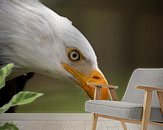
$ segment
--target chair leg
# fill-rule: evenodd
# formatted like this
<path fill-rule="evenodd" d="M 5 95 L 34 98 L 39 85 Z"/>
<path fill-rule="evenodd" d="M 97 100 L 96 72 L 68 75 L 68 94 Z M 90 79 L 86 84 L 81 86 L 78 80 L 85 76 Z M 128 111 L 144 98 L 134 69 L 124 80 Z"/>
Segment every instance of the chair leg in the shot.
<path fill-rule="evenodd" d="M 145 91 L 144 100 L 143 112 L 141 124 L 141 130 L 147 130 L 148 125 L 150 117 L 151 106 L 152 98 L 152 91 Z"/>
<path fill-rule="evenodd" d="M 96 129 L 98 118 L 95 114 L 94 112 L 93 117 L 92 130 L 96 130 Z"/>
<path fill-rule="evenodd" d="M 141 129 L 142 130 L 147 130 L 148 124 L 142 124 Z"/>
<path fill-rule="evenodd" d="M 125 122 L 121 121 L 122 126 L 124 130 L 127 130 L 127 126 L 126 126 Z"/>

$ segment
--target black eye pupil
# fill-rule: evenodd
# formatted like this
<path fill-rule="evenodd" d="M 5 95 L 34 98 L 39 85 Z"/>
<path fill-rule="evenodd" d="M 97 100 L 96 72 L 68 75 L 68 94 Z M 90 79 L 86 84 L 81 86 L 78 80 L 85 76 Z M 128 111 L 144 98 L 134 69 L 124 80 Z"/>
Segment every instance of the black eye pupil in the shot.
<path fill-rule="evenodd" d="M 77 56 L 77 54 L 73 54 L 73 57 L 76 58 Z"/>
<path fill-rule="evenodd" d="M 80 59 L 80 55 L 78 51 L 74 50 L 70 52 L 69 55 L 70 60 L 75 61 L 81 60 Z"/>

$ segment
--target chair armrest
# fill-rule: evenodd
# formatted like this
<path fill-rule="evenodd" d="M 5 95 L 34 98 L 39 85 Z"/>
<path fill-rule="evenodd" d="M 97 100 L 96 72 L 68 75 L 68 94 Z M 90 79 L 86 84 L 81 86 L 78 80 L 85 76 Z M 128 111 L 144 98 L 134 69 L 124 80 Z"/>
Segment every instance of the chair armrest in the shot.
<path fill-rule="evenodd" d="M 87 83 L 87 85 L 98 87 L 102 87 L 100 88 L 104 87 L 103 88 L 116 89 L 118 88 L 118 86 L 108 85 L 99 84 L 91 83 Z"/>
<path fill-rule="evenodd" d="M 148 91 L 156 91 L 163 92 L 163 89 L 158 87 L 148 86 L 138 86 L 135 88 L 140 89 L 142 89 Z"/>
<path fill-rule="evenodd" d="M 101 92 L 102 88 L 107 88 L 108 90 L 109 96 L 110 94 L 110 99 L 113 100 L 118 100 L 118 99 L 115 89 L 119 88 L 117 87 L 119 86 L 107 85 L 97 84 L 91 83 L 87 83 L 87 85 L 94 86 L 95 86 L 94 99 L 95 100 L 100 100 Z"/>
<path fill-rule="evenodd" d="M 162 103 L 163 99 L 163 89 L 159 87 L 151 86 L 139 86 L 135 87 L 138 89 L 142 89 L 145 90 L 144 99 L 143 111 L 143 115 L 142 118 L 143 116 L 142 120 L 144 121 L 144 118 L 148 118 L 148 122 L 149 121 L 151 108 L 152 96 L 153 91 L 156 91 L 157 93 L 158 98 L 161 110 L 162 115 L 163 113 L 163 101 Z"/>

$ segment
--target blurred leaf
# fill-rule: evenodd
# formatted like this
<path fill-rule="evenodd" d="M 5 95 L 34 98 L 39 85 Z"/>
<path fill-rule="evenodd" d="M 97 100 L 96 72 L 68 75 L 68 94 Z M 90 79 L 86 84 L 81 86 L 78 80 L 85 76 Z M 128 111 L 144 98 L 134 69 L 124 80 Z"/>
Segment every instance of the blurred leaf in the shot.
<path fill-rule="evenodd" d="M 24 92 L 21 92 L 14 96 L 13 97 L 10 102 L 11 103 L 15 106 L 16 105 L 20 105 L 27 104 L 32 102 L 39 97 L 43 95 L 42 93 L 32 92 L 26 91 L 22 91 Z"/>
<path fill-rule="evenodd" d="M 7 111 L 12 105 L 8 103 L 4 105 L 0 108 L 0 113 L 3 113 Z"/>
<path fill-rule="evenodd" d="M 0 126 L 0 130 L 19 130 L 14 124 L 10 123 L 6 123 L 2 126 Z"/>
<path fill-rule="evenodd" d="M 8 102 L 10 103 L 6 104 L 0 108 L 0 113 L 4 113 L 6 111 L 11 107 L 18 105 L 22 105 L 27 104 L 32 102 L 39 97 L 43 95 L 42 93 L 38 93 L 34 92 L 22 91 L 24 92 L 20 92 L 12 97 L 12 99 Z"/>
<path fill-rule="evenodd" d="M 12 67 L 13 69 L 14 64 L 10 63 L 12 64 L 9 64 L 4 67 L 0 69 L 0 89 L 4 87 L 5 85 L 5 78 L 10 74 Z"/>

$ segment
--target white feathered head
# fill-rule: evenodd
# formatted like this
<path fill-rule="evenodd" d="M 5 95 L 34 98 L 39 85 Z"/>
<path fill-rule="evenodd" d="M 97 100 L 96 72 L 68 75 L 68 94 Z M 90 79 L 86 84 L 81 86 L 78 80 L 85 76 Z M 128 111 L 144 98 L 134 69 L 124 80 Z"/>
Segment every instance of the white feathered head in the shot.
<path fill-rule="evenodd" d="M 93 98 L 94 90 L 94 86 L 87 85 L 88 83 L 107 84 L 106 79 L 98 68 L 96 56 L 91 46 L 88 41 L 72 24 L 67 18 L 60 16 L 36 0 L 1 0 L 0 3 L 0 59 L 4 64 L 13 62 L 15 65 L 14 74 L 17 75 L 28 72 L 34 72 L 46 75 L 53 77 L 61 76 L 72 80 L 76 83 L 83 88 L 90 98 Z M 102 89 L 102 99 L 108 98 L 108 94 L 107 89 Z"/>

